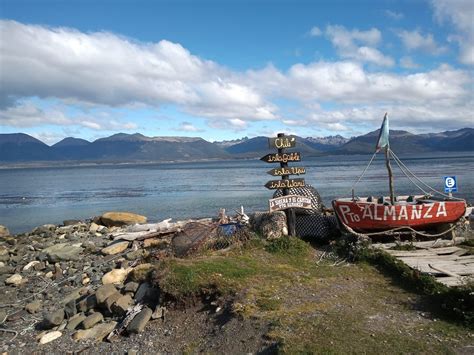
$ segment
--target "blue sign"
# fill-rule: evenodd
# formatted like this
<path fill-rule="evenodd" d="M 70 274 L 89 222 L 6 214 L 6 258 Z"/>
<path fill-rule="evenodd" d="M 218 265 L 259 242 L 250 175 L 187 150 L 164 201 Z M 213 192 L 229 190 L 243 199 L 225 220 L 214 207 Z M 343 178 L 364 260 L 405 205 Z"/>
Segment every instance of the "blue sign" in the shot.
<path fill-rule="evenodd" d="M 457 192 L 457 185 L 456 176 L 446 176 L 444 177 L 445 185 L 445 192 Z"/>

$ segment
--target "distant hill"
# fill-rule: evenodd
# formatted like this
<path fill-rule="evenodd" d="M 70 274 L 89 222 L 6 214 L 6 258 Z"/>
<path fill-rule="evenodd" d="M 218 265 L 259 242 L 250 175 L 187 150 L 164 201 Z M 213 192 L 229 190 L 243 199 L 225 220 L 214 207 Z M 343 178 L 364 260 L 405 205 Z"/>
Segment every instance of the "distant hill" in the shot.
<path fill-rule="evenodd" d="M 39 161 L 46 160 L 54 160 L 55 157 L 49 146 L 37 139 L 26 134 L 20 133 L 13 134 L 0 134 L 0 161 L 9 162 Z"/>
<path fill-rule="evenodd" d="M 259 136 L 257 137 L 245 140 L 237 144 L 229 146 L 225 148 L 226 151 L 234 156 L 239 157 L 246 157 L 250 158 L 262 156 L 266 154 L 275 152 L 275 149 L 270 148 L 268 145 L 268 137 Z M 293 150 L 297 150 L 305 156 L 312 156 L 321 155 L 321 152 L 311 146 L 311 143 L 304 139 L 298 136 L 296 146 Z"/>
<path fill-rule="evenodd" d="M 390 130 L 390 145 L 392 150 L 397 153 L 411 153 L 437 151 L 469 151 L 474 150 L 474 129 L 470 128 L 465 128 L 457 131 L 449 131 L 438 133 L 416 135 L 406 131 Z M 353 138 L 348 142 L 335 150 L 331 153 L 338 154 L 369 154 L 374 152 L 376 143 L 380 130 L 376 130 L 365 135 Z"/>
<path fill-rule="evenodd" d="M 232 141 L 216 142 L 212 143 L 198 137 L 148 137 L 139 133 L 131 134 L 120 133 L 90 142 L 86 140 L 72 137 L 66 138 L 52 146 L 47 145 L 39 140 L 23 133 L 0 134 L 0 161 L 8 163 L 67 161 L 90 162 L 180 161 L 187 161 L 213 159 L 246 158 L 259 158 L 275 150 L 268 147 L 268 137 L 244 138 Z M 390 130 L 390 146 L 397 153 L 406 153 L 454 151 L 474 151 L 474 128 L 464 128 L 458 130 L 416 135 L 406 131 Z M 291 150 L 301 152 L 304 157 L 326 154 L 370 154 L 374 151 L 379 129 L 363 135 L 349 139 L 339 136 L 297 138 L 297 146 Z"/>
<path fill-rule="evenodd" d="M 147 137 L 140 134 L 127 134 L 121 133 L 108 137 L 99 139 L 93 142 L 70 137 L 59 142 L 51 147 L 32 137 L 25 134 L 0 134 L 0 161 L 11 162 L 53 161 L 162 161 L 229 158 L 229 154 L 217 145 L 198 137 Z"/>

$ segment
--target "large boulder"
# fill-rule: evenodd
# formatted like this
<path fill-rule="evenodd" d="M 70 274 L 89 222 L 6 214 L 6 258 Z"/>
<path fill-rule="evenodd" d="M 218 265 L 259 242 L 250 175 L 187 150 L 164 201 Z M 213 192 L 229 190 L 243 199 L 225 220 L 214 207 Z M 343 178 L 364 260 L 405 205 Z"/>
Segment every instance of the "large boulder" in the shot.
<path fill-rule="evenodd" d="M 61 243 L 48 247 L 42 251 L 47 255 L 48 260 L 53 263 L 63 261 L 69 261 L 73 260 L 75 261 L 80 259 L 80 254 L 83 250 L 83 248 L 66 243 Z"/>
<path fill-rule="evenodd" d="M 100 218 L 101 224 L 108 227 L 117 226 L 121 226 L 135 224 L 142 224 L 147 222 L 147 217 L 140 215 L 128 212 L 108 212 L 103 214 Z"/>

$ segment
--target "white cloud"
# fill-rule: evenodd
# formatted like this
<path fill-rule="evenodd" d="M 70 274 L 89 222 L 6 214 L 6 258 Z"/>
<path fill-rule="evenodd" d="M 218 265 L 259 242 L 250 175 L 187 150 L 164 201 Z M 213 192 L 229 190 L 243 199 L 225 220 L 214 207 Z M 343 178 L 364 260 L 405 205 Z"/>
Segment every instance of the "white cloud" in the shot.
<path fill-rule="evenodd" d="M 237 132 L 245 130 L 248 126 L 247 122 L 241 119 L 235 118 L 233 119 L 215 120 L 211 121 L 208 123 L 211 128 L 227 130 L 231 130 Z"/>
<path fill-rule="evenodd" d="M 392 58 L 381 53 L 378 49 L 374 48 L 376 46 L 381 42 L 382 36 L 380 31 L 375 28 L 365 31 L 354 29 L 350 31 L 343 26 L 337 25 L 329 25 L 326 29 L 325 33 L 334 46 L 342 57 L 359 61 L 372 63 L 381 66 L 389 67 L 393 65 L 394 61 Z"/>
<path fill-rule="evenodd" d="M 5 126 L 26 128 L 29 127 L 36 127 L 45 125 L 68 126 L 78 126 L 95 130 L 132 130 L 139 127 L 133 122 L 121 122 L 114 119 L 108 118 L 108 114 L 99 113 L 95 115 L 83 115 L 69 116 L 64 112 L 64 108 L 60 107 L 48 109 L 42 109 L 38 107 L 33 103 L 29 101 L 20 102 L 16 105 L 4 109 L 0 109 L 0 125 Z"/>
<path fill-rule="evenodd" d="M 177 129 L 178 131 L 189 132 L 203 132 L 204 130 L 194 126 L 191 122 L 181 122 L 178 128 Z"/>
<path fill-rule="evenodd" d="M 207 118 L 208 127 L 239 132 L 249 128 L 253 121 L 278 120 L 287 125 L 296 122 L 302 125 L 318 126 L 335 131 L 370 125 L 378 125 L 382 115 L 387 109 L 401 126 L 413 126 L 419 123 L 430 127 L 459 127 L 472 125 L 473 100 L 472 95 L 473 78 L 470 72 L 443 64 L 432 70 L 412 70 L 407 74 L 387 70 L 394 60 L 385 56 L 376 48 L 382 41 L 381 32 L 374 28 L 364 31 L 348 30 L 341 26 L 327 26 L 325 33 L 345 60 L 330 62 L 322 60 L 315 62 L 294 64 L 284 72 L 270 64 L 263 68 L 237 72 L 193 55 L 181 45 L 165 41 L 154 43 L 137 43 L 110 33 L 83 33 L 69 29 L 24 25 L 10 21 L 0 21 L 2 35 L 0 39 L 0 65 L 2 69 L 0 102 L 10 103 L 0 111 L 0 125 L 12 127 L 34 127 L 46 124 L 61 126 L 71 129 L 86 128 L 98 131 L 138 129 L 137 125 L 121 116 L 117 120 L 114 107 L 126 107 L 128 111 L 144 107 L 156 110 L 163 104 L 170 104 L 189 115 Z M 407 68 L 416 69 L 416 65 L 410 57 L 402 57 L 399 64 Z M 38 102 L 46 103 L 49 97 L 59 106 L 45 109 L 37 107 Z M 196 126 L 191 122 L 183 122 L 180 128 L 188 132 L 195 132 Z M 75 107 L 86 107 L 83 113 L 71 114 L 70 104 Z M 365 67 L 364 63 L 376 63 L 384 68 Z"/>
<path fill-rule="evenodd" d="M 323 33 L 319 27 L 314 26 L 310 31 L 310 33 L 309 31 L 310 36 L 317 37 L 322 35 Z"/>
<path fill-rule="evenodd" d="M 404 46 L 409 50 L 420 50 L 431 54 L 436 55 L 440 54 L 446 51 L 446 48 L 438 45 L 435 40 L 432 34 L 428 33 L 429 34 L 423 35 L 418 29 L 413 31 L 401 30 L 396 33 L 400 38 Z"/>
<path fill-rule="evenodd" d="M 435 18 L 441 23 L 448 22 L 456 28 L 458 34 L 457 39 L 460 49 L 459 59 L 461 63 L 469 65 L 474 65 L 474 6 L 472 0 L 432 0 L 432 4 L 434 11 Z"/>
<path fill-rule="evenodd" d="M 137 43 L 108 32 L 84 33 L 68 28 L 51 28 L 1 20 L 0 25 L 1 36 L 0 49 L 0 64 L 2 68 L 1 84 L 3 89 L 0 102 L 8 102 L 8 99 L 25 97 L 54 98 L 82 104 L 102 105 L 114 107 L 141 104 L 157 107 L 165 103 L 177 104 L 188 112 L 211 117 L 219 115 L 230 118 L 243 117 L 251 120 L 274 119 L 273 106 L 268 103 L 251 87 L 242 86 L 238 76 L 213 62 L 200 59 L 179 44 L 163 40 L 157 43 Z"/>
<path fill-rule="evenodd" d="M 394 20 L 400 20 L 404 18 L 404 14 L 403 13 L 390 10 L 385 10 L 384 12 L 386 16 Z"/>
<path fill-rule="evenodd" d="M 412 58 L 408 56 L 403 56 L 405 57 L 400 58 L 400 63 L 401 67 L 408 69 L 415 69 L 421 67 L 416 63 L 414 62 Z"/>

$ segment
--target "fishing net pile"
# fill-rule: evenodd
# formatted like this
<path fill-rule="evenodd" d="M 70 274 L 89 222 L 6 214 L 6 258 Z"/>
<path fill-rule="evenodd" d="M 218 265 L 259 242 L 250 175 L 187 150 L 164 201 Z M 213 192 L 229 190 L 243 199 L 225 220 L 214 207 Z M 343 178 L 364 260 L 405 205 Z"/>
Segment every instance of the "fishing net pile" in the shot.
<path fill-rule="evenodd" d="M 296 195 L 308 197 L 311 199 L 311 209 L 295 209 L 296 219 L 296 234 L 301 237 L 324 239 L 332 237 L 337 230 L 337 221 L 335 216 L 328 216 L 323 213 L 323 205 L 322 200 L 317 190 L 312 185 L 307 185 L 303 187 L 289 188 L 289 195 Z M 273 196 L 274 198 L 283 196 L 282 190 L 276 190 Z"/>

